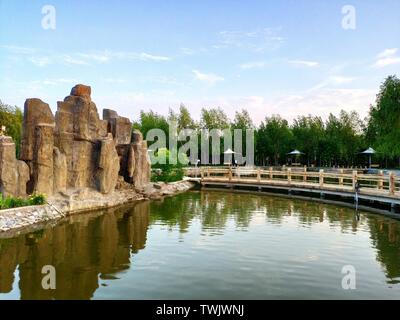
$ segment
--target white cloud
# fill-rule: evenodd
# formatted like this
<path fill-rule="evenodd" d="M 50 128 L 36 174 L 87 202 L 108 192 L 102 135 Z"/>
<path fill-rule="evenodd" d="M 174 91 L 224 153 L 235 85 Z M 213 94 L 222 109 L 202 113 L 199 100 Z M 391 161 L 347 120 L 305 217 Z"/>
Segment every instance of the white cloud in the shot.
<path fill-rule="evenodd" d="M 49 57 L 42 56 L 44 57 L 30 57 L 29 60 L 30 61 L 35 65 L 39 67 L 43 67 L 51 63 L 51 61 Z"/>
<path fill-rule="evenodd" d="M 380 58 L 384 58 L 392 56 L 396 54 L 398 50 L 398 48 L 392 48 L 390 49 L 386 49 L 379 54 L 378 55 L 377 57 Z"/>
<path fill-rule="evenodd" d="M 400 64 L 400 56 L 396 54 L 398 53 L 398 48 L 393 48 L 389 49 L 386 49 L 377 55 L 377 59 L 375 63 L 374 62 L 373 67 L 378 68 L 382 68 L 387 66 L 396 64 Z"/>
<path fill-rule="evenodd" d="M 197 70 L 192 70 L 192 71 L 194 74 L 196 79 L 207 83 L 211 85 L 213 85 L 218 82 L 224 80 L 224 78 L 220 76 L 216 75 L 212 73 L 203 73 Z"/>
<path fill-rule="evenodd" d="M 295 65 L 298 66 L 313 67 L 318 67 L 319 65 L 319 63 L 315 61 L 301 60 L 288 60 L 289 64 Z"/>
<path fill-rule="evenodd" d="M 244 70 L 254 69 L 258 68 L 262 68 L 266 66 L 266 62 L 264 61 L 255 61 L 253 62 L 248 62 L 240 65 L 240 68 Z"/>
<path fill-rule="evenodd" d="M 24 54 L 22 55 L 34 54 L 36 51 L 36 49 L 32 48 L 18 46 L 10 45 L 1 45 L 0 48 L 4 49 L 11 52 L 15 54 Z"/>
<path fill-rule="evenodd" d="M 109 61 L 110 59 L 110 58 L 109 54 L 105 53 L 101 54 L 100 52 L 99 54 L 93 53 L 80 53 L 79 56 L 85 59 L 90 60 L 95 62 L 104 63 Z"/>
<path fill-rule="evenodd" d="M 63 55 L 62 57 L 62 61 L 68 64 L 77 65 L 89 65 L 87 64 L 89 63 L 84 60 L 75 58 L 69 55 Z"/>
<path fill-rule="evenodd" d="M 323 88 L 327 87 L 334 86 L 334 87 L 351 83 L 356 79 L 353 77 L 349 77 L 337 75 L 332 75 L 334 76 L 330 76 L 326 79 L 310 89 L 309 91 L 317 90 Z"/>
<path fill-rule="evenodd" d="M 264 52 L 262 51 L 277 49 L 284 43 L 285 39 L 281 36 L 279 34 L 281 28 L 264 28 L 251 31 L 227 31 L 227 30 L 219 32 L 220 39 L 219 43 L 213 46 L 215 49 L 234 47 L 245 49 L 257 52 Z"/>

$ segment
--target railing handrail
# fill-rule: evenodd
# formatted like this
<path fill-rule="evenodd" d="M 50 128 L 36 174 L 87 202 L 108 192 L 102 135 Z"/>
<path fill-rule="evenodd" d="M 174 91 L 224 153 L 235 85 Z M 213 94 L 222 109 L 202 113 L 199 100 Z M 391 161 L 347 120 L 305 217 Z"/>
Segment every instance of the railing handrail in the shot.
<path fill-rule="evenodd" d="M 289 167 L 284 170 L 277 170 L 272 167 L 268 169 L 257 167 L 192 167 L 185 169 L 187 175 L 199 175 L 203 181 L 215 179 L 229 182 L 246 181 L 260 182 L 286 181 L 289 185 L 293 183 L 306 185 L 317 184 L 322 188 L 330 186 L 346 187 L 348 192 L 348 186 L 352 186 L 351 190 L 355 191 L 357 182 L 360 187 L 364 190 L 379 190 L 379 194 L 388 192 L 389 196 L 395 197 L 400 197 L 400 177 L 391 172 L 385 176 L 381 170 L 379 174 L 369 174 L 359 173 L 356 169 L 349 173 L 344 173 L 344 169 L 339 169 L 339 172 L 327 172 L 322 169 L 318 171 L 308 171 L 306 167 L 301 170 L 293 170 Z"/>

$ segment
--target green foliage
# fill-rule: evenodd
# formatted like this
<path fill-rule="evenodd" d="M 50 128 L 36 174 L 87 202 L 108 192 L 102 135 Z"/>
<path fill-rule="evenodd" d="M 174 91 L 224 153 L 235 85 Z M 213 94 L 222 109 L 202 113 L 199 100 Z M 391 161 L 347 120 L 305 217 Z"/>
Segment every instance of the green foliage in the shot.
<path fill-rule="evenodd" d="M 4 103 L 0 99 L 0 127 L 5 125 L 6 129 L 5 134 L 12 137 L 16 145 L 17 158 L 19 156 L 19 152 L 21 140 L 22 125 L 23 119 L 23 114 L 21 110 L 17 106 L 13 107 Z"/>
<path fill-rule="evenodd" d="M 156 113 L 152 111 L 147 112 L 143 111 L 140 112 L 140 117 L 139 121 L 133 123 L 133 129 L 136 129 L 140 131 L 143 135 L 144 139 L 146 139 L 147 134 L 151 129 L 155 129 L 155 128 L 163 130 L 165 132 L 167 140 L 168 141 L 169 126 L 168 123 L 167 119 L 163 116 Z"/>
<path fill-rule="evenodd" d="M 173 182 L 182 180 L 184 175 L 183 166 L 179 160 L 177 164 L 170 164 L 170 154 L 169 150 L 165 148 L 160 148 L 154 156 L 160 156 L 162 155 L 165 160 L 163 164 L 158 163 L 152 166 L 153 170 L 151 181 L 155 182 L 161 181 L 166 182 Z M 179 155 L 181 159 L 186 157 L 186 155 Z M 184 159 L 183 162 L 188 161 Z"/>
<path fill-rule="evenodd" d="M 230 122 L 227 116 L 224 112 L 220 107 L 216 108 L 212 108 L 208 109 L 203 108 L 201 111 L 201 118 L 200 125 L 202 128 L 211 130 L 212 129 L 221 129 L 221 130 L 225 129 L 230 128 Z"/>
<path fill-rule="evenodd" d="M 283 119 L 278 115 L 274 115 L 271 117 L 266 117 L 264 122 L 262 122 L 258 131 L 257 132 L 257 142 L 256 149 L 259 153 L 260 160 L 265 160 L 271 164 L 277 165 L 283 161 L 285 161 L 286 155 L 293 146 L 293 135 L 288 124 L 287 120 Z"/>
<path fill-rule="evenodd" d="M 31 195 L 28 199 L 13 197 L 9 197 L 3 198 L 3 197 L 0 193 L 0 210 L 3 209 L 8 209 L 21 207 L 39 205 L 44 205 L 46 201 L 45 196 L 41 194 L 35 194 Z"/>
<path fill-rule="evenodd" d="M 381 155 L 392 159 L 396 157 L 400 157 L 400 79 L 393 75 L 386 78 L 380 87 L 380 91 L 377 97 L 375 106 L 371 106 L 370 111 L 370 115 L 367 128 L 366 129 L 366 139 L 370 144 L 375 146 L 375 148 Z"/>

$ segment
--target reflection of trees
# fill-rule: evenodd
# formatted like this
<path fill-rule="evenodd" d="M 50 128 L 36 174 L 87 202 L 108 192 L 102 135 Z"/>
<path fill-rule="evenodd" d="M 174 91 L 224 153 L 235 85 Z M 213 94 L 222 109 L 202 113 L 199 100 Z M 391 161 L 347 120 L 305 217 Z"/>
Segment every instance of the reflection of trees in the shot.
<path fill-rule="evenodd" d="M 251 222 L 255 213 L 265 213 L 266 223 L 275 224 L 282 224 L 285 218 L 290 216 L 296 219 L 300 225 L 307 226 L 311 226 L 316 223 L 323 223 L 326 219 L 333 228 L 340 226 L 342 232 L 349 231 L 357 231 L 358 223 L 354 218 L 353 212 L 345 208 L 328 205 L 318 202 L 307 201 L 280 197 L 266 196 L 248 193 L 241 193 L 217 191 L 206 191 L 202 192 L 189 192 L 165 199 L 159 202 L 155 202 L 151 204 L 151 217 L 152 221 L 159 221 L 170 227 L 178 226 L 182 233 L 186 232 L 190 224 L 193 219 L 199 219 L 204 230 L 224 230 L 229 219 L 233 220 L 237 228 L 247 228 Z"/>
<path fill-rule="evenodd" d="M 386 268 L 386 276 L 390 279 L 389 283 L 398 283 L 400 275 L 400 236 L 399 223 L 393 220 L 382 218 L 384 217 L 376 217 L 376 219 L 369 219 L 370 232 L 373 243 L 377 250 L 377 260 L 381 262 Z"/>
<path fill-rule="evenodd" d="M 22 299 L 86 299 L 91 298 L 99 285 L 99 277 L 105 279 L 118 278 L 118 272 L 129 267 L 131 253 L 135 253 L 144 248 L 149 220 L 149 202 L 143 202 L 130 209 L 111 211 L 99 216 L 87 215 L 74 216 L 53 228 L 6 240 L 0 240 L 0 293 L 10 292 L 14 279 L 13 275 L 18 265 L 19 279 L 19 285 Z M 41 270 L 44 265 L 52 265 L 56 268 L 57 276 L 57 290 L 43 290 L 41 286 L 42 277 Z"/>

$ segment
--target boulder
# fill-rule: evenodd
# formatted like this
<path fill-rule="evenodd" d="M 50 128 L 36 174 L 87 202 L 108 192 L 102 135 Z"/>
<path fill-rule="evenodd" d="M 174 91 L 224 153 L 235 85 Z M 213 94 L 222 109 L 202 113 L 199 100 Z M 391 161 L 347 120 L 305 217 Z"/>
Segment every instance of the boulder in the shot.
<path fill-rule="evenodd" d="M 17 191 L 17 196 L 25 198 L 27 195 L 27 184 L 30 179 L 30 171 L 29 167 L 24 161 L 18 160 L 17 161 L 18 182 Z"/>
<path fill-rule="evenodd" d="M 135 167 L 134 167 L 132 180 L 136 188 L 143 189 L 150 182 L 151 172 L 151 167 L 150 158 L 148 154 L 147 143 L 146 141 L 143 141 L 143 135 L 138 131 L 136 129 L 133 133 L 133 145 L 132 143 L 133 148 Z"/>
<path fill-rule="evenodd" d="M 99 159 L 97 176 L 98 178 L 98 187 L 100 192 L 107 194 L 113 192 L 117 184 L 119 175 L 118 175 L 120 167 L 119 166 L 119 158 L 115 147 L 115 143 L 111 134 L 110 133 L 106 139 L 101 140 L 100 154 Z"/>
<path fill-rule="evenodd" d="M 54 193 L 62 192 L 66 192 L 67 186 L 67 177 L 68 173 L 67 166 L 67 159 L 65 154 L 61 153 L 59 149 L 55 146 L 53 149 L 53 164 L 54 178 L 54 182 L 53 189 Z"/>
<path fill-rule="evenodd" d="M 118 115 L 115 111 L 108 109 L 103 109 L 103 119 L 108 122 L 108 132 L 112 133 L 115 141 L 116 145 L 127 145 L 131 143 L 132 125 L 131 121 L 127 118 L 118 116 Z"/>
<path fill-rule="evenodd" d="M 87 98 L 91 99 L 91 87 L 86 85 L 78 84 L 71 89 L 71 91 L 70 95 L 73 96 L 78 96 Z"/>
<path fill-rule="evenodd" d="M 0 191 L 3 197 L 12 196 L 18 196 L 18 173 L 16 155 L 16 148 L 14 143 L 11 137 L 5 136 L 0 136 Z"/>
<path fill-rule="evenodd" d="M 34 192 L 49 195 L 53 194 L 54 171 L 53 164 L 54 131 L 54 126 L 47 124 L 37 124 L 35 131 L 35 145 L 34 149 L 33 170 L 33 180 Z"/>
<path fill-rule="evenodd" d="M 55 122 L 54 117 L 48 104 L 39 99 L 28 99 L 25 101 L 24 110 L 23 131 L 22 135 L 20 153 L 20 159 L 26 161 L 32 161 L 34 157 L 34 147 L 35 143 L 34 139 L 35 135 L 35 129 L 38 124 L 54 124 Z"/>

